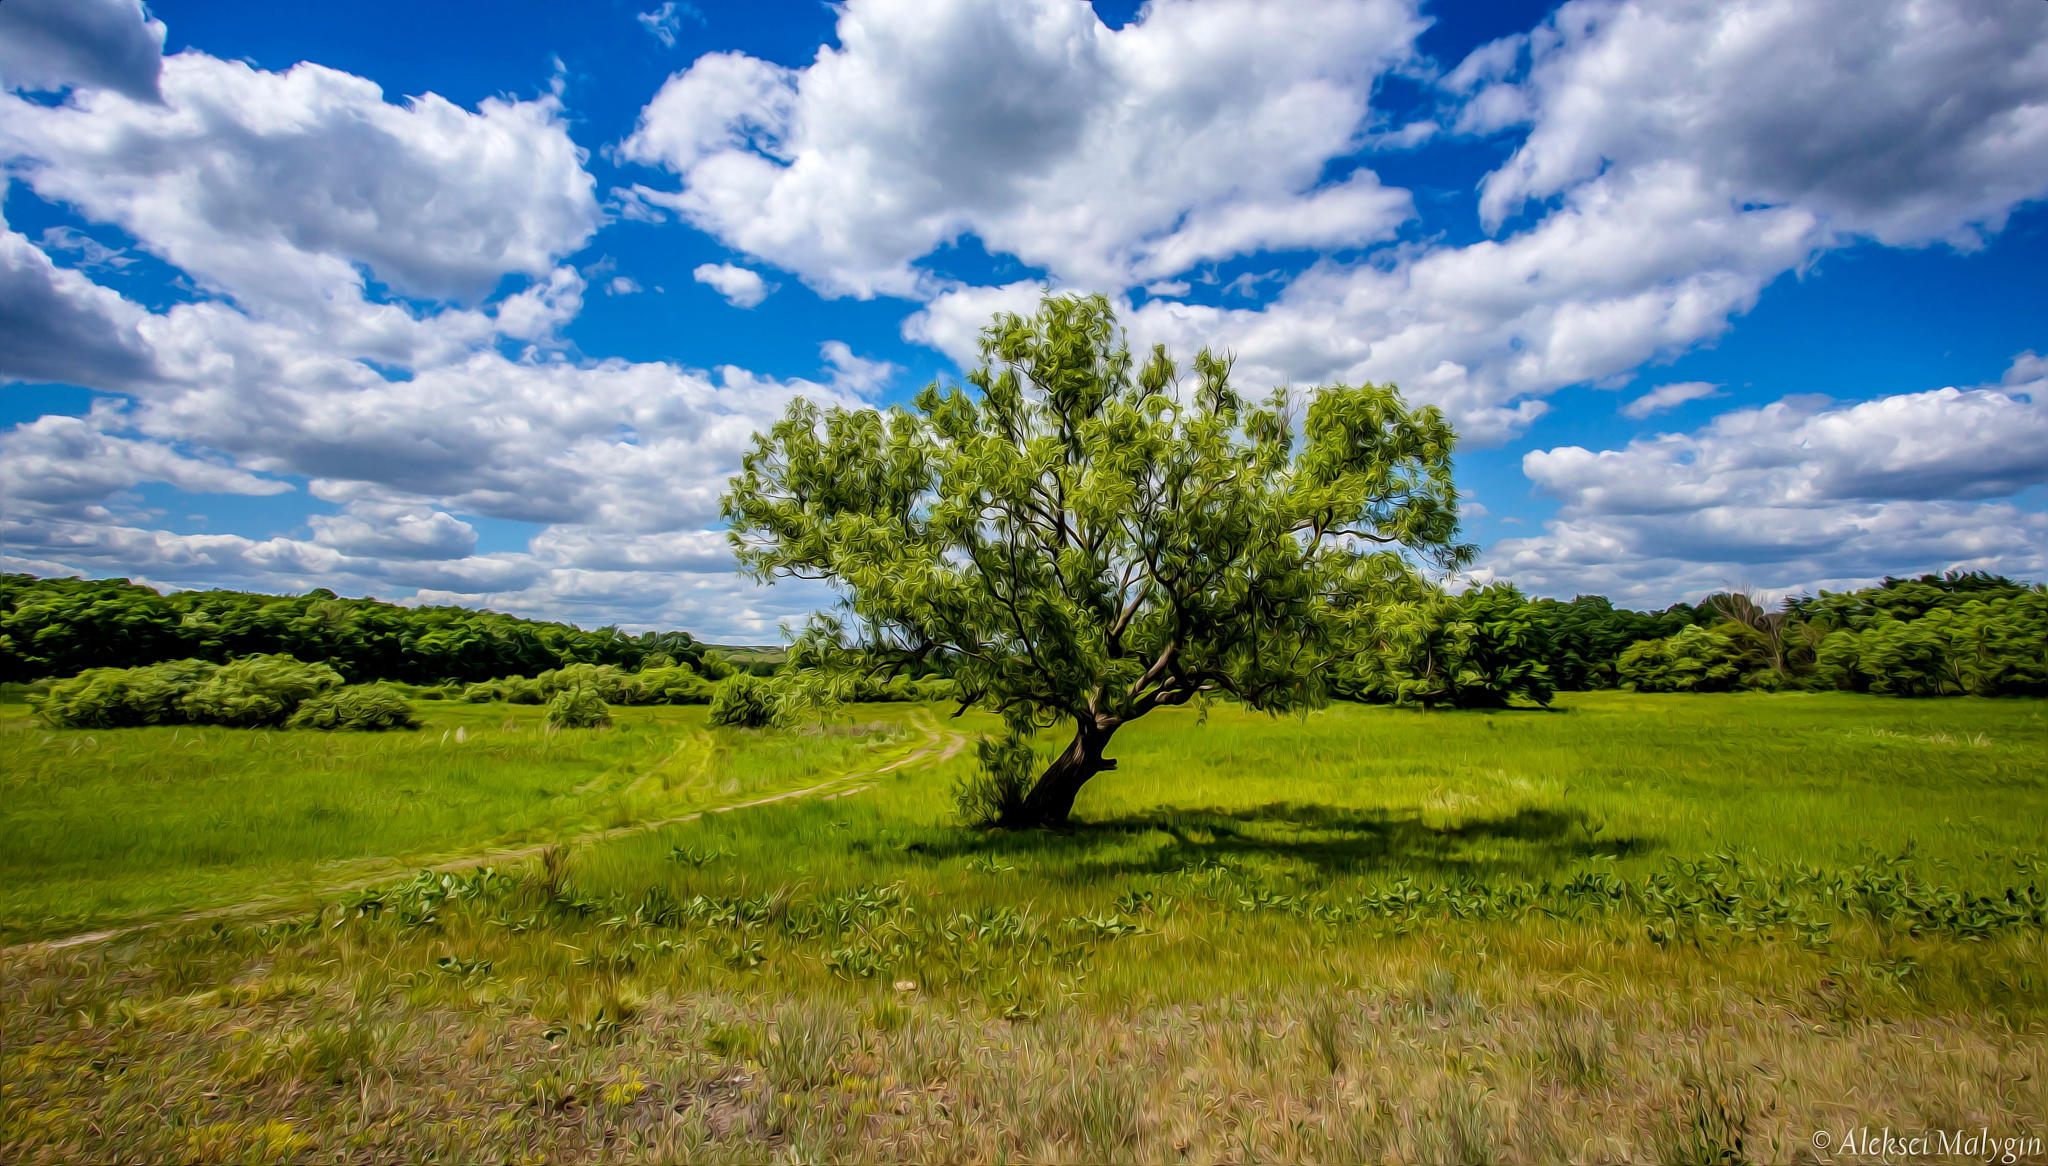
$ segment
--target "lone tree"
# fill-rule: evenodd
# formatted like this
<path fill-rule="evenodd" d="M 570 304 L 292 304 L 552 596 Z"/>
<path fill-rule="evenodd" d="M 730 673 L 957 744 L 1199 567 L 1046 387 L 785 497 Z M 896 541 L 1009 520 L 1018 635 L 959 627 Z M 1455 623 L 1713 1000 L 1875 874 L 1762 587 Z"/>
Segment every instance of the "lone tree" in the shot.
<path fill-rule="evenodd" d="M 1393 386 L 1321 387 L 1300 398 L 1282 390 L 1252 407 L 1230 385 L 1230 362 L 1201 351 L 1186 385 L 1162 345 L 1138 368 L 1104 297 L 1047 296 L 1031 318 L 999 313 L 979 341 L 983 362 L 960 387 L 927 386 L 907 409 L 825 409 L 801 399 L 748 452 L 723 504 L 740 564 L 755 577 L 825 579 L 842 595 L 840 615 L 816 617 L 793 649 L 792 662 L 815 678 L 851 678 L 940 663 L 955 677 L 960 705 L 1000 711 L 1013 734 L 1003 769 L 1015 771 L 1019 739 L 1031 730 L 1072 723 L 1073 741 L 1043 771 L 1004 790 L 989 816 L 1006 827 L 1062 824 L 1086 781 L 1117 764 L 1103 754 L 1116 729 L 1159 708 L 1225 694 L 1252 708 L 1284 712 L 1326 703 L 1333 664 L 1362 650 L 1377 606 L 1413 577 L 1410 556 L 1447 568 L 1470 558 L 1460 544 L 1450 460 L 1455 435 L 1436 408 L 1409 409 Z"/>

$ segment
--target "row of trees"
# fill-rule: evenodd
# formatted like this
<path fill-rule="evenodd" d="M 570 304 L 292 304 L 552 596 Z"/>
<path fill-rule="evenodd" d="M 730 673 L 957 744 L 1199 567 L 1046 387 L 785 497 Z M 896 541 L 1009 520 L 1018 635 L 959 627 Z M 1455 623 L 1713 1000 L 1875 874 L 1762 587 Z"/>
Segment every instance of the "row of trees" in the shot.
<path fill-rule="evenodd" d="M 1358 700 L 1434 707 L 1500 708 L 1518 700 L 1547 705 L 1555 692 L 1620 687 L 1647 692 L 1724 692 L 1740 690 L 1839 690 L 1910 696 L 2048 693 L 2048 591 L 1984 573 L 1953 573 L 1909 579 L 1891 578 L 1874 587 L 1791 599 L 1772 609 L 1743 593 L 1723 593 L 1651 614 L 1614 608 L 1605 598 L 1584 595 L 1570 602 L 1526 599 L 1512 587 L 1497 584 L 1453 596 L 1423 585 L 1379 613 L 1369 647 L 1344 669 L 1338 695 Z"/>
<path fill-rule="evenodd" d="M 411 608 L 369 599 L 344 599 L 322 588 L 296 597 L 225 591 L 160 592 L 122 580 L 44 579 L 22 574 L 0 575 L 0 682 L 67 676 L 95 667 L 123 667 L 180 659 L 220 662 L 247 655 L 280 653 L 332 666 L 349 682 L 388 680 L 419 684 L 465 683 L 540 672 L 582 662 L 637 669 L 655 655 L 697 669 L 704 656 L 704 647 L 682 631 L 628 636 L 611 627 L 591 630 L 451 606 Z"/>
<path fill-rule="evenodd" d="M 1719 618 L 1668 638 L 1642 642 L 1624 650 L 1616 665 L 1620 681 L 1639 690 L 1657 692 L 1805 688 L 1910 696 L 2048 694 L 2048 590 L 1980 572 L 1885 579 L 1879 586 L 1792 599 L 1772 610 L 1740 594 L 1714 597 L 1706 606 Z"/>

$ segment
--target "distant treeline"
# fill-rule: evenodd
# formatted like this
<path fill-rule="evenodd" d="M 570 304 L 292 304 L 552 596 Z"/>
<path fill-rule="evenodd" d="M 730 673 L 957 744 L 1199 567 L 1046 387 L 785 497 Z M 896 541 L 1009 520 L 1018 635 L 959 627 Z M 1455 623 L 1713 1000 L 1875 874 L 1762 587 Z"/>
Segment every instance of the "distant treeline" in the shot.
<path fill-rule="evenodd" d="M 26 574 L 0 574 L 0 682 L 71 676 L 94 667 L 129 667 L 183 659 L 223 662 L 244 656 L 278 654 L 332 666 L 347 682 L 388 681 L 437 685 L 529 676 L 575 664 L 602 664 L 635 671 L 646 663 L 700 666 L 705 648 L 683 631 L 629 636 L 611 627 L 588 631 L 567 625 L 451 606 L 406 607 L 369 599 L 346 599 L 324 589 L 289 597 L 230 591 L 185 591 L 166 594 L 122 580 L 42 579 Z"/>
<path fill-rule="evenodd" d="M 1742 593 L 1724 593 L 1650 614 L 1616 608 L 1602 596 L 1529 600 L 1511 586 L 1495 585 L 1456 595 L 1425 589 L 1375 616 L 1375 646 L 1341 675 L 1339 691 L 1350 699 L 1429 706 L 1502 707 L 1516 698 L 1547 704 L 1555 692 L 1618 687 L 1648 692 L 1838 690 L 1907 696 L 2048 694 L 2048 591 L 1988 573 L 1955 573 L 1886 579 L 1875 587 L 1792 598 L 1771 608 Z"/>
<path fill-rule="evenodd" d="M 1503 707 L 1517 699 L 1546 705 L 1557 691 L 1622 688 L 1648 692 L 1839 690 L 1906 696 L 2048 694 L 2048 589 L 1980 572 L 1950 572 L 1764 605 L 1738 592 L 1651 612 L 1618 608 L 1601 596 L 1531 600 L 1504 583 L 1452 595 L 1417 580 L 1404 600 L 1370 614 L 1372 647 L 1338 671 L 1337 694 L 1347 699 L 1422 706 Z M 625 635 L 448 606 L 411 608 L 317 590 L 296 598 L 222 591 L 160 593 L 122 580 L 89 581 L 0 574 L 0 682 L 71 676 L 87 669 L 279 654 L 333 667 L 347 681 L 471 686 L 445 690 L 470 700 L 539 703 L 566 687 L 587 687 L 611 704 L 700 703 L 713 699 L 713 684 L 736 669 L 683 631 Z M 872 681 L 844 695 L 853 700 L 937 699 L 950 687 L 942 660 L 919 676 Z M 766 659 L 744 661 L 738 670 L 764 675 L 777 666 Z"/>

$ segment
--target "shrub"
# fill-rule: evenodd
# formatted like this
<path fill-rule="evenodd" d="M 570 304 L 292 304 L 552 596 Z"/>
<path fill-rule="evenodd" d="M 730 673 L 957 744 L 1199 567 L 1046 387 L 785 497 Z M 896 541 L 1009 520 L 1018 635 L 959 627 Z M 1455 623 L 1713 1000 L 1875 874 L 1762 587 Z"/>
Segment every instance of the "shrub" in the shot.
<path fill-rule="evenodd" d="M 537 680 L 519 676 L 514 676 L 500 682 L 499 688 L 502 698 L 508 703 L 518 705 L 539 705 L 545 703 L 546 699 L 540 684 Z"/>
<path fill-rule="evenodd" d="M 342 676 L 324 664 L 305 664 L 285 654 L 245 657 L 215 669 L 183 696 L 180 702 L 186 721 L 248 728 L 281 725 L 304 700 L 343 685 Z"/>
<path fill-rule="evenodd" d="M 710 702 L 709 717 L 712 724 L 752 728 L 767 727 L 778 723 L 781 718 L 780 700 L 771 682 L 743 673 L 736 673 L 719 682 L 715 688 Z"/>
<path fill-rule="evenodd" d="M 1723 631 L 1692 625 L 1665 639 L 1640 641 L 1623 650 L 1617 669 L 1620 679 L 1640 692 L 1717 692 L 1733 690 L 1741 678 L 1738 649 Z"/>
<path fill-rule="evenodd" d="M 184 723 L 187 719 L 182 704 L 184 696 L 218 669 L 218 665 L 198 660 L 178 660 L 141 668 L 96 668 L 53 683 L 40 697 L 30 697 L 37 718 L 52 727 L 105 728 Z"/>
<path fill-rule="evenodd" d="M 316 695 L 301 703 L 288 721 L 286 727 L 296 729 L 375 731 L 419 728 L 419 722 L 407 700 L 389 685 L 373 684 L 347 686 Z"/>
<path fill-rule="evenodd" d="M 547 704 L 546 719 L 548 725 L 559 728 L 603 728 L 612 724 L 608 706 L 595 690 L 586 686 L 577 686 L 559 690 Z"/>
<path fill-rule="evenodd" d="M 609 665 L 578 663 L 543 672 L 537 678 L 543 693 L 551 698 L 564 691 L 575 688 L 587 688 L 609 703 L 639 703 L 633 697 L 637 695 L 638 681 L 633 675 Z"/>
<path fill-rule="evenodd" d="M 685 666 L 673 665 L 665 667 L 644 669 L 636 676 L 644 703 L 674 705 L 707 703 L 712 699 L 713 687 L 706 679 Z"/>
<path fill-rule="evenodd" d="M 250 656 L 222 665 L 185 659 L 132 669 L 95 669 L 52 684 L 35 705 L 36 717 L 54 727 L 99 728 L 189 723 L 244 727 L 286 726 L 331 729 L 379 729 L 416 726 L 410 707 L 397 691 L 381 686 L 342 687 L 342 676 L 324 664 L 307 664 L 285 655 Z"/>
<path fill-rule="evenodd" d="M 954 791 L 956 807 L 962 820 L 970 826 L 987 827 L 1015 819 L 1035 776 L 1035 756 L 1028 741 L 1015 737 L 1000 740 L 985 737 L 977 745 L 978 769 L 959 780 Z"/>
<path fill-rule="evenodd" d="M 462 690 L 462 698 L 465 702 L 478 704 L 489 703 L 501 699 L 500 686 L 496 683 L 487 681 L 470 684 Z"/>

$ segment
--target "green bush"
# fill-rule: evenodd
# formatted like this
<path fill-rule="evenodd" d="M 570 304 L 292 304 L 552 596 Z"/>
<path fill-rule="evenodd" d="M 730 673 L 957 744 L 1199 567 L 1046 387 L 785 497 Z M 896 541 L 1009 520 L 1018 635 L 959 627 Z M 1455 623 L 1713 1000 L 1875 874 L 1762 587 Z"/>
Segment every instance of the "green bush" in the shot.
<path fill-rule="evenodd" d="M 578 663 L 540 673 L 536 679 L 543 694 L 550 698 L 573 688 L 588 688 L 607 703 L 631 705 L 645 703 L 641 698 L 643 687 L 638 677 L 611 665 Z"/>
<path fill-rule="evenodd" d="M 80 728 L 105 728 L 184 723 L 188 720 L 182 705 L 183 698 L 219 666 L 199 660 L 178 660 L 147 667 L 90 669 L 73 677 L 52 682 L 44 693 L 29 699 L 38 719 L 53 727 Z"/>
<path fill-rule="evenodd" d="M 499 683 L 498 687 L 502 699 L 511 704 L 520 705 L 540 705 L 545 703 L 547 698 L 537 680 L 519 676 L 512 676 Z"/>
<path fill-rule="evenodd" d="M 559 690 L 548 702 L 546 714 L 547 725 L 558 728 L 603 728 L 612 724 L 608 706 L 592 687 L 576 686 Z"/>
<path fill-rule="evenodd" d="M 503 680 L 474 683 L 460 690 L 460 698 L 475 704 L 501 700 L 516 704 L 542 704 L 566 691 L 577 688 L 587 688 L 608 705 L 706 704 L 711 698 L 711 684 L 687 665 L 673 663 L 630 673 L 609 665 L 578 664 L 544 672 L 536 678 L 510 677 Z"/>
<path fill-rule="evenodd" d="M 781 716 L 781 701 L 771 682 L 745 673 L 736 673 L 719 682 L 715 688 L 710 702 L 709 719 L 712 724 L 751 728 L 768 727 L 779 723 Z"/>
<path fill-rule="evenodd" d="M 238 727 L 269 727 L 283 724 L 304 700 L 343 685 L 341 674 L 323 664 L 306 664 L 283 654 L 246 657 L 217 668 L 189 690 L 180 701 L 187 722 Z"/>
<path fill-rule="evenodd" d="M 377 731 L 419 728 L 419 722 L 407 700 L 388 684 L 373 684 L 347 686 L 322 693 L 302 702 L 286 723 L 286 727 L 294 729 Z"/>
<path fill-rule="evenodd" d="M 954 790 L 956 808 L 963 822 L 969 826 L 990 827 L 1015 819 L 1033 782 L 1036 758 L 1028 741 L 1014 736 L 1006 739 L 983 738 L 977 743 L 978 768 L 960 779 Z"/>
<path fill-rule="evenodd" d="M 705 704 L 711 700 L 713 688 L 710 682 L 687 667 L 676 665 L 667 667 L 644 669 L 637 675 L 642 701 L 651 704 Z"/>
<path fill-rule="evenodd" d="M 396 690 L 381 686 L 342 687 L 342 677 L 325 664 L 307 664 L 285 655 L 250 656 L 222 665 L 185 659 L 132 669 L 94 669 L 52 684 L 34 703 L 35 715 L 49 726 L 69 728 L 103 728 L 171 724 L 205 724 L 235 727 L 306 727 L 332 729 L 381 729 L 416 725 L 409 705 Z"/>
<path fill-rule="evenodd" d="M 1623 650 L 1616 670 L 1623 683 L 1640 692 L 1720 692 L 1733 690 L 1742 678 L 1741 653 L 1728 634 L 1717 628 L 1692 626 L 1664 639 L 1640 641 Z"/>

